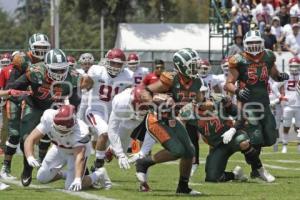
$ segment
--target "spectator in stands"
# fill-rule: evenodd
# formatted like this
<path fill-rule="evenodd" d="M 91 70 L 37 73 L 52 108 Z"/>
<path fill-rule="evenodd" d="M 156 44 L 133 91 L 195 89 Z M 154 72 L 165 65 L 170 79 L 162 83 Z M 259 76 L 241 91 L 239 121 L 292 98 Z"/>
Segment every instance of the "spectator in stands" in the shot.
<path fill-rule="evenodd" d="M 290 52 L 295 56 L 297 56 L 300 52 L 300 38 L 299 29 L 299 25 L 300 24 L 296 23 L 292 25 L 293 34 L 288 35 L 286 38 L 285 45 L 286 49 Z"/>
<path fill-rule="evenodd" d="M 273 50 L 281 51 L 283 43 L 285 37 L 284 35 L 284 31 L 282 26 L 280 26 L 280 21 L 279 17 L 275 16 L 274 16 L 272 20 L 272 22 L 271 33 L 276 36 L 277 46 L 277 48 Z"/>
<path fill-rule="evenodd" d="M 239 34 L 243 36 L 250 30 L 251 16 L 248 14 L 250 14 L 249 9 L 247 6 L 242 6 L 241 9 L 242 12 L 241 13 L 236 19 L 235 23 L 237 27 L 237 34 Z"/>
<path fill-rule="evenodd" d="M 290 15 L 293 15 L 298 17 L 299 19 L 300 15 L 300 0 L 298 0 L 296 4 L 291 7 L 290 11 Z"/>
<path fill-rule="evenodd" d="M 257 5 L 255 9 L 252 10 L 252 14 L 257 25 L 261 33 L 265 32 L 264 31 L 264 28 L 266 24 L 270 24 L 272 18 L 274 14 L 274 10 L 272 5 L 267 3 L 267 0 L 261 0 L 261 2 Z"/>
<path fill-rule="evenodd" d="M 283 27 L 284 33 L 286 37 L 291 34 L 293 33 L 292 27 L 294 23 L 295 24 L 298 23 L 298 17 L 295 15 L 291 15 L 290 18 L 290 23 L 287 24 Z"/>
<path fill-rule="evenodd" d="M 276 45 L 277 41 L 276 42 L 276 37 L 275 35 L 271 33 L 271 25 L 267 24 L 265 27 L 265 30 L 263 35 L 262 33 L 262 37 L 264 40 L 264 44 L 266 49 L 268 49 L 272 50 L 272 51 L 276 49 Z"/>
<path fill-rule="evenodd" d="M 279 12 L 275 15 L 278 16 L 280 20 L 280 25 L 283 27 L 290 22 L 290 16 L 286 5 L 284 4 L 282 5 L 281 6 Z"/>
<path fill-rule="evenodd" d="M 243 51 L 243 43 L 242 45 L 243 40 L 243 36 L 241 34 L 237 34 L 234 38 L 235 43 L 231 46 L 229 47 L 228 56 L 230 56 L 234 55 Z"/>

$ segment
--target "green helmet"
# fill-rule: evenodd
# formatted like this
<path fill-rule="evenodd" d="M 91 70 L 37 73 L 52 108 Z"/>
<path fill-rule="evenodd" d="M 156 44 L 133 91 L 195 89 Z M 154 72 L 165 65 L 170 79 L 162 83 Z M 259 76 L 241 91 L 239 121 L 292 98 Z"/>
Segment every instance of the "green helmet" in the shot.
<path fill-rule="evenodd" d="M 48 38 L 45 34 L 37 33 L 35 34 L 33 34 L 29 39 L 29 48 L 31 51 L 33 56 L 40 59 L 41 60 L 43 60 L 45 55 L 50 49 L 50 44 Z"/>
<path fill-rule="evenodd" d="M 193 49 L 189 48 L 185 48 L 176 52 L 173 56 L 173 62 L 175 66 L 179 73 L 186 77 L 191 78 L 197 78 L 198 76 L 198 67 L 197 61 L 199 58 L 198 53 Z"/>
<path fill-rule="evenodd" d="M 69 67 L 65 53 L 60 49 L 52 49 L 45 55 L 45 59 L 44 61 L 47 68 L 47 73 L 49 77 L 50 78 L 55 81 L 64 81 L 66 78 L 68 73 Z"/>

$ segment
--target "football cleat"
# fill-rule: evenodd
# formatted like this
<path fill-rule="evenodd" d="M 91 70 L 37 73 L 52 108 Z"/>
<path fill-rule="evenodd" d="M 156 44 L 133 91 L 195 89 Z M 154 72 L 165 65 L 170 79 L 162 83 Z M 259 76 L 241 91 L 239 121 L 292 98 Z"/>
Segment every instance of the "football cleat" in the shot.
<path fill-rule="evenodd" d="M 282 149 L 281 153 L 287 153 L 287 145 L 283 145 L 282 148 Z"/>
<path fill-rule="evenodd" d="M 0 178 L 4 179 L 5 180 L 14 180 L 17 178 L 13 176 L 10 174 L 10 168 L 4 165 L 3 165 L 1 170 L 0 173 Z"/>
<path fill-rule="evenodd" d="M 191 173 L 190 172 L 190 177 L 192 177 L 197 170 L 199 166 L 199 164 L 192 164 Z"/>
<path fill-rule="evenodd" d="M 97 172 L 101 174 L 99 177 L 99 179 L 95 184 L 94 182 L 93 187 L 98 188 L 103 188 L 107 190 L 111 189 L 112 187 L 112 183 L 105 168 L 103 167 L 98 169 L 97 168 Z"/>
<path fill-rule="evenodd" d="M 3 190 L 7 189 L 7 188 L 10 186 L 3 183 L 0 182 L 0 191 Z"/>
<path fill-rule="evenodd" d="M 22 173 L 21 176 L 21 182 L 24 187 L 26 187 L 30 185 L 32 180 L 32 168 L 29 169 L 28 167 L 28 169 L 24 168 Z"/>
<path fill-rule="evenodd" d="M 260 178 L 260 179 L 269 183 L 273 182 L 275 181 L 275 177 L 268 172 L 264 167 L 262 167 L 256 170 L 251 172 L 251 178 Z"/>
<path fill-rule="evenodd" d="M 183 189 L 178 187 L 176 191 L 176 194 L 179 195 L 186 195 L 197 196 L 202 195 L 202 193 L 198 191 L 190 189 L 190 188 Z"/>
<path fill-rule="evenodd" d="M 147 182 L 142 182 L 144 183 L 140 183 L 139 191 L 142 192 L 147 192 L 151 191 L 150 187 Z"/>
<path fill-rule="evenodd" d="M 233 171 L 234 177 L 235 180 L 239 180 L 243 182 L 248 180 L 248 179 L 244 174 L 242 168 L 240 166 L 236 166 Z"/>

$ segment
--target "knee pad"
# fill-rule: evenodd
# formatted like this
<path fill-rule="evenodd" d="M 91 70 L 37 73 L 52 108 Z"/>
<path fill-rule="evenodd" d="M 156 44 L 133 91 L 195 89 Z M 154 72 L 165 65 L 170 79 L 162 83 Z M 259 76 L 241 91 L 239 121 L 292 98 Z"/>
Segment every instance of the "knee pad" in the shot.
<path fill-rule="evenodd" d="M 20 137 L 18 136 L 9 136 L 9 138 L 6 142 L 5 149 L 5 154 L 8 155 L 14 155 L 16 153 L 17 145 L 18 147 Z"/>

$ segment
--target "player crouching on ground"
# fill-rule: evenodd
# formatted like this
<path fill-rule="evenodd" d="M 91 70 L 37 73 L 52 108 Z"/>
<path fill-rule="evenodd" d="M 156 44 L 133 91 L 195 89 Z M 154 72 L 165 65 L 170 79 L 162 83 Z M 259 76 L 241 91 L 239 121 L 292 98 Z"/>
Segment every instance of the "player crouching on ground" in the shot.
<path fill-rule="evenodd" d="M 63 105 L 57 110 L 49 109 L 45 111 L 38 126 L 30 134 L 25 141 L 25 155 L 30 166 L 35 167 L 40 167 L 37 173 L 37 180 L 42 183 L 48 183 L 62 178 L 66 179 L 64 188 L 72 191 L 78 191 L 91 186 L 97 183 L 104 185 L 104 180 L 107 175 L 105 169 L 101 168 L 89 175 L 84 175 L 86 167 L 86 162 L 91 150 L 90 139 L 88 127 L 83 121 L 76 119 L 75 108 L 73 105 Z M 34 146 L 44 135 L 48 135 L 54 145 L 50 149 L 47 153 L 42 165 L 34 158 Z M 63 173 L 62 168 L 67 164 L 67 171 Z"/>

